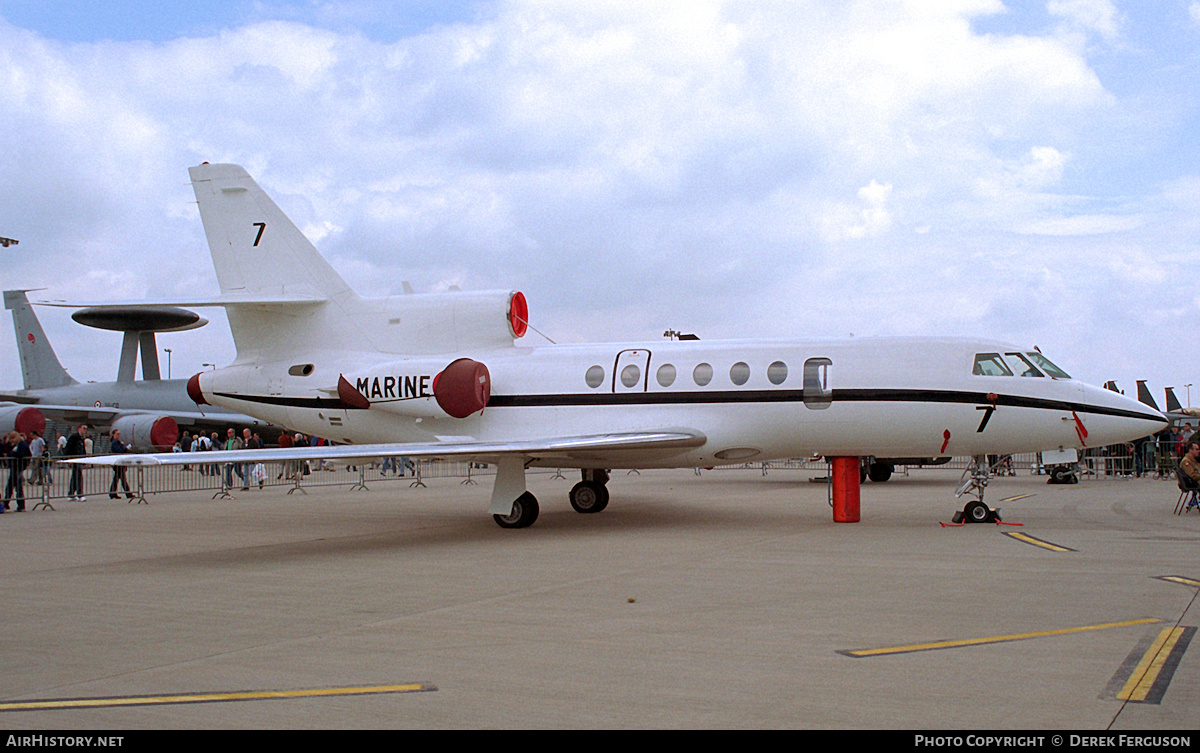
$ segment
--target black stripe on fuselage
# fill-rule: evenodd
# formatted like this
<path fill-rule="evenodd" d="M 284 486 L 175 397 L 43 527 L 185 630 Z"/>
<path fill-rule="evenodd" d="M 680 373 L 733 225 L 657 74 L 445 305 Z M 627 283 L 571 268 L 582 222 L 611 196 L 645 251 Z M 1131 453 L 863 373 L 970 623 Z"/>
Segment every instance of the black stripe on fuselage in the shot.
<path fill-rule="evenodd" d="M 804 395 L 802 390 L 722 390 L 718 391 L 541 394 L 529 395 L 491 395 L 487 407 L 556 407 L 768 403 L 804 403 Z M 834 389 L 831 402 L 867 402 L 930 403 L 1005 406 L 1106 415 L 1155 421 L 1163 421 L 1159 415 L 1118 408 L 1042 398 L 997 394 L 993 401 L 988 393 L 964 391 L 915 389 Z M 260 396 L 217 393 L 215 396 L 268 405 L 325 410 L 362 410 L 345 404 L 339 398 L 302 398 L 278 396 Z"/>

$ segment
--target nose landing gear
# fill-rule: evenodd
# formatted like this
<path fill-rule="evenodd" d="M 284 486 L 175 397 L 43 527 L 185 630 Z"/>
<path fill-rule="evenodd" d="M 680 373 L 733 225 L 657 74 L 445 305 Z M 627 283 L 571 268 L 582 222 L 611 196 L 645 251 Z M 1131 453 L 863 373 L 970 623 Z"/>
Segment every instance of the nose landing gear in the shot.
<path fill-rule="evenodd" d="M 961 497 L 965 494 L 973 494 L 976 498 L 968 501 L 962 510 L 955 513 L 952 519 L 952 523 L 972 523 L 1001 522 L 998 509 L 989 508 L 984 501 L 984 497 L 990 470 L 986 456 L 974 456 L 971 465 L 964 471 L 960 485 L 955 493 L 956 498 Z"/>

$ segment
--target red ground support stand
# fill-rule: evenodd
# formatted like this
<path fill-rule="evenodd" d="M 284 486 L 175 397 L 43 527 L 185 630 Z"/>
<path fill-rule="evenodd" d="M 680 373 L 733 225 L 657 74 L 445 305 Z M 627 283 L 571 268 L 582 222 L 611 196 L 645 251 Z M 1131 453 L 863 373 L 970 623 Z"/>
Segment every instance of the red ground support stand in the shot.
<path fill-rule="evenodd" d="M 833 518 L 835 522 L 852 523 L 860 521 L 860 462 L 858 457 L 833 457 L 832 462 L 832 472 L 831 476 L 832 488 Z"/>

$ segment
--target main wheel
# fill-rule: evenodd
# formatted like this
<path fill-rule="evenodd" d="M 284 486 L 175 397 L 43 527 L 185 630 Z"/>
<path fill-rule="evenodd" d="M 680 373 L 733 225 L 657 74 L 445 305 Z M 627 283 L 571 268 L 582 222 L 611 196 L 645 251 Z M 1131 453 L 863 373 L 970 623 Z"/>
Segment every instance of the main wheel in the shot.
<path fill-rule="evenodd" d="M 867 474 L 872 482 L 885 482 L 889 480 L 895 468 L 889 463 L 877 461 L 869 465 Z"/>
<path fill-rule="evenodd" d="M 965 506 L 963 512 L 963 517 L 965 522 L 974 523 L 982 523 L 991 521 L 994 517 L 994 513 L 987 505 L 980 501 L 972 501 Z"/>
<path fill-rule="evenodd" d="M 539 506 L 535 497 L 530 492 L 526 492 L 513 502 L 512 510 L 509 515 L 494 514 L 493 518 L 498 525 L 503 528 L 523 528 L 531 526 L 537 519 L 539 512 Z"/>
<path fill-rule="evenodd" d="M 605 509 L 609 500 L 608 490 L 605 485 L 590 481 L 581 481 L 572 488 L 569 497 L 571 505 L 576 512 L 587 514 L 599 512 Z"/>

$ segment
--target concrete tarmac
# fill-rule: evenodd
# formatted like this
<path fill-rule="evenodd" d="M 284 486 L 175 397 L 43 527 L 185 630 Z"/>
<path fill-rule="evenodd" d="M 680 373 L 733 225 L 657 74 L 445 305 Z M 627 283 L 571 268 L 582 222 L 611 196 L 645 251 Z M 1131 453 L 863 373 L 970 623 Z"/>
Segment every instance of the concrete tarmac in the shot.
<path fill-rule="evenodd" d="M 987 496 L 1011 525 L 940 526 L 964 503 L 952 496 L 960 473 L 928 468 L 862 488 L 862 522 L 834 524 L 823 484 L 810 483 L 811 470 L 747 470 L 614 472 L 609 509 L 593 516 L 574 513 L 565 496 L 578 477 L 529 476 L 542 516 L 529 530 L 501 530 L 486 513 L 491 478 L 467 487 L 457 479 L 432 479 L 424 490 L 399 482 L 376 482 L 367 492 L 325 487 L 289 497 L 284 487 L 240 493 L 224 502 L 196 492 L 153 496 L 148 506 L 100 497 L 0 518 L 5 566 L 0 674 L 0 726 L 17 729 L 366 728 L 781 728 L 1194 730 L 1200 726 L 1200 641 L 1189 642 L 1200 620 L 1200 514 L 1171 515 L 1178 491 L 1173 481 L 1110 479 L 1056 487 L 1030 475 L 993 480 Z M 22 701 L 59 701 L 58 707 L 21 710 Z"/>

